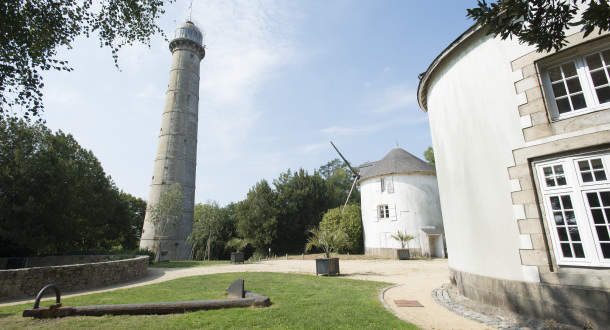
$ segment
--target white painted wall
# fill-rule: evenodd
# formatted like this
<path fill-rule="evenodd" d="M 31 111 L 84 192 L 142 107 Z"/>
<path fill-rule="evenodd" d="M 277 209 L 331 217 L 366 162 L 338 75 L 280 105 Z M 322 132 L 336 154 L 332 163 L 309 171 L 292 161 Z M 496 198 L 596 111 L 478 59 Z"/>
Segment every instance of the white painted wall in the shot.
<path fill-rule="evenodd" d="M 540 281 L 536 276 L 531 276 L 531 269 L 522 268 L 519 254 L 520 236 L 511 200 L 511 185 L 507 168 L 514 165 L 512 151 L 524 146 L 514 82 L 520 79 L 519 73 L 513 73 L 510 62 L 534 49 L 511 40 L 503 41 L 476 33 L 474 38 L 462 42 L 458 49 L 453 51 L 450 58 L 436 70 L 428 90 L 428 112 L 430 121 L 450 267 L 460 271 L 504 279 L 531 281 Z"/>
<path fill-rule="evenodd" d="M 406 228 L 407 234 L 417 237 L 408 243 L 410 248 L 420 248 L 419 235 L 419 228 L 423 226 L 433 226 L 442 231 L 443 226 L 437 181 L 435 174 L 407 173 L 368 178 L 361 181 L 361 203 L 363 219 L 363 225 L 365 240 L 365 248 L 401 248 L 400 243 L 390 237 L 399 230 L 404 231 Z M 377 212 L 377 205 L 389 204 L 390 210 L 390 218 L 378 219 Z M 380 191 L 380 178 L 385 178 L 386 182 L 392 180 L 395 192 Z"/>

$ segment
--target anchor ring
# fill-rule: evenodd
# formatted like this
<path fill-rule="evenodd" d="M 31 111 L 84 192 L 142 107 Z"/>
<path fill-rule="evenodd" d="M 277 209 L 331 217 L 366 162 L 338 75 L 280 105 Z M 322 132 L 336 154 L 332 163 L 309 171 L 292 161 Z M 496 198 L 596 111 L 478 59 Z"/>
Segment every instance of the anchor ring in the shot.
<path fill-rule="evenodd" d="M 48 289 L 52 289 L 55 291 L 56 297 L 56 304 L 60 304 L 61 294 L 59 288 L 54 284 L 49 284 L 40 290 L 36 297 L 33 309 L 38 309 L 40 301 L 43 295 Z"/>

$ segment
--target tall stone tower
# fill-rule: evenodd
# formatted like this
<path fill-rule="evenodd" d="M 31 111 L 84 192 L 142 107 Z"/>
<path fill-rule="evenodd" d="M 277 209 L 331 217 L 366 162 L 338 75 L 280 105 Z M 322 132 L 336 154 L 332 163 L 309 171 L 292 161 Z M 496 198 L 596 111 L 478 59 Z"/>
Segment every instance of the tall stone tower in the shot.
<path fill-rule="evenodd" d="M 177 27 L 174 38 L 170 41 L 169 48 L 172 53 L 172 62 L 169 76 L 169 80 L 158 143 L 148 201 L 149 205 L 157 203 L 162 192 L 168 190 L 173 183 L 179 183 L 183 186 L 184 203 L 183 214 L 179 223 L 173 228 L 165 232 L 161 238 L 160 248 L 156 247 L 159 234 L 150 220 L 148 211 L 143 226 L 140 248 L 156 251 L 168 251 L 166 258 L 170 260 L 186 260 L 190 258 L 191 247 L 185 242 L 193 229 L 197 145 L 200 63 L 205 55 L 202 33 L 192 22 L 188 21 Z"/>

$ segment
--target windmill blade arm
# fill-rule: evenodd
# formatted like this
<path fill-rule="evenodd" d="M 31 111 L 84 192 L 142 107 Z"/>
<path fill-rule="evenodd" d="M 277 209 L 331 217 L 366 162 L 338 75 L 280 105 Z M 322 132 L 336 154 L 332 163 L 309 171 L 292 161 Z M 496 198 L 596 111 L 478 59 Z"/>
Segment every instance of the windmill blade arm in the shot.
<path fill-rule="evenodd" d="M 351 195 L 356 183 L 357 183 L 358 179 L 359 176 L 358 176 L 354 178 L 354 181 L 351 188 L 345 203 L 343 208 L 342 210 L 342 214 L 348 202 L 351 196 Z"/>
<path fill-rule="evenodd" d="M 359 176 L 359 175 L 346 159 L 341 153 L 338 149 L 331 140 L 330 142 L 334 148 L 350 169 L 355 176 Z"/>

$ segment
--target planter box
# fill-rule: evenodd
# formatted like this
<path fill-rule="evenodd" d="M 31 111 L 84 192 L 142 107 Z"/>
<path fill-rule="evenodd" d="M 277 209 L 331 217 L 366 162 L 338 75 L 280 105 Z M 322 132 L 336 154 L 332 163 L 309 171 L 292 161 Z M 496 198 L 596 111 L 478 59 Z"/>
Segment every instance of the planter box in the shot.
<path fill-rule="evenodd" d="M 244 252 L 231 252 L 231 263 L 244 263 Z"/>
<path fill-rule="evenodd" d="M 332 275 L 338 275 L 340 274 L 339 265 L 339 258 L 319 258 L 321 259 L 316 259 L 316 275 L 320 274 L 329 276 Z"/>
<path fill-rule="evenodd" d="M 399 260 L 409 260 L 410 258 L 410 254 L 409 249 L 396 249 L 397 257 Z"/>

